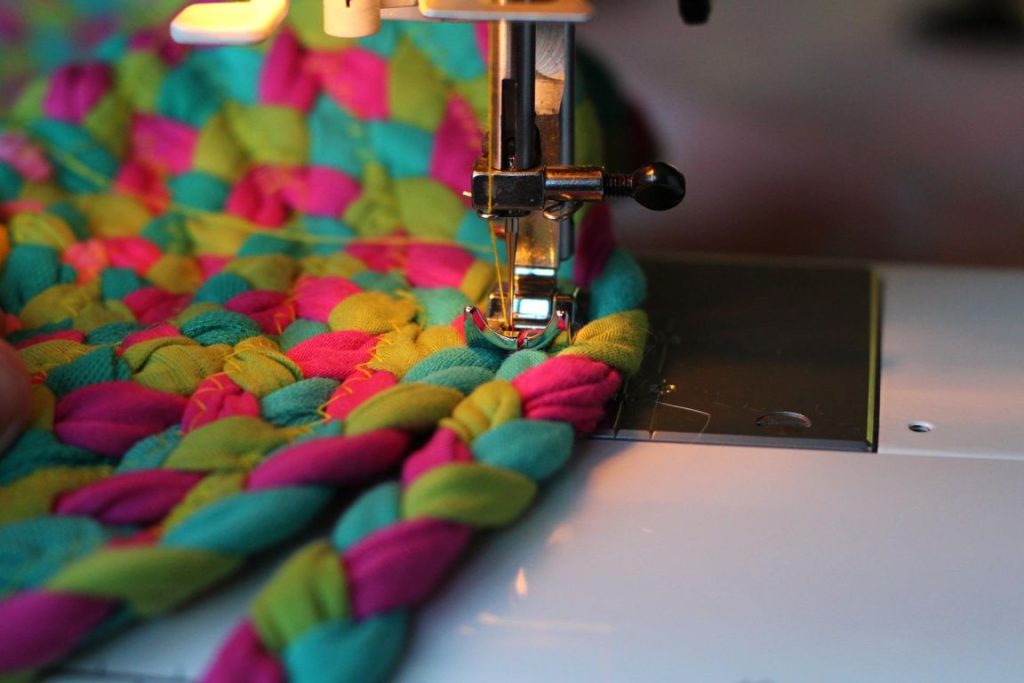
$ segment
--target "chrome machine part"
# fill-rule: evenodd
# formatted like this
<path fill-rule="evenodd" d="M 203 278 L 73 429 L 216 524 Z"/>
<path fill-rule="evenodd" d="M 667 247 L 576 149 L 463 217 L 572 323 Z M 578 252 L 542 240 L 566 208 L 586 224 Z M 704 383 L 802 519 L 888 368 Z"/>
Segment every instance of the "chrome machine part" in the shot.
<path fill-rule="evenodd" d="M 668 164 L 653 164 L 630 175 L 610 174 L 600 167 L 575 167 L 574 110 L 573 104 L 575 37 L 574 23 L 589 18 L 589 8 L 567 20 L 564 13 L 572 4 L 554 0 L 503 0 L 491 4 L 489 18 L 498 19 L 491 29 L 490 116 L 486 150 L 473 171 L 470 196 L 480 215 L 491 222 L 493 232 L 504 240 L 506 251 L 506 276 L 491 295 L 485 314 L 466 316 L 466 339 L 506 348 L 542 347 L 550 343 L 560 330 L 568 333 L 571 342 L 576 316 L 576 295 L 558 293 L 558 265 L 573 254 L 575 242 L 573 216 L 584 202 L 596 202 L 612 196 L 632 196 L 647 207 L 662 210 L 674 207 L 684 197 L 685 187 L 682 175 Z M 487 4 L 482 0 L 446 0 L 444 10 L 429 6 L 432 0 L 421 0 L 421 9 L 426 16 L 456 17 L 453 8 Z M 485 319 L 489 332 L 483 333 L 478 323 Z"/>
<path fill-rule="evenodd" d="M 638 259 L 649 283 L 645 309 L 649 318 L 648 342 L 640 369 L 627 380 L 604 431 L 605 438 L 667 442 L 687 442 L 829 450 L 871 451 L 877 447 L 880 310 L 879 282 L 872 270 L 863 266 L 810 264 L 752 259 L 713 260 L 650 254 Z"/>

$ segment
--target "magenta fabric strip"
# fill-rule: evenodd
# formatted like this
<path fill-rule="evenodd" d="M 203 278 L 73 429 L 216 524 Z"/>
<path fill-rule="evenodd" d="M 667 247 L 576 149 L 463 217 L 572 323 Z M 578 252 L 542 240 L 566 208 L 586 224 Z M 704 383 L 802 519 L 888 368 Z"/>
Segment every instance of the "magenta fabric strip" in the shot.
<path fill-rule="evenodd" d="M 467 101 L 459 95 L 452 95 L 447 104 L 443 119 L 437 131 L 430 166 L 430 176 L 452 189 L 460 197 L 466 188 L 466 169 L 473 168 L 482 147 L 482 132 Z"/>
<path fill-rule="evenodd" d="M 259 85 L 259 100 L 265 104 L 291 107 L 305 112 L 311 108 L 318 92 L 318 83 L 316 78 L 304 65 L 307 53 L 290 30 L 285 29 L 280 32 L 269 50 L 262 69 Z"/>
<path fill-rule="evenodd" d="M 295 308 L 285 293 L 268 290 L 250 290 L 237 295 L 224 304 L 225 309 L 245 315 L 258 324 L 262 332 L 269 335 L 280 335 L 283 331 L 295 318 Z"/>
<path fill-rule="evenodd" d="M 12 672 L 41 666 L 57 660 L 70 651 L 92 627 L 105 618 L 114 608 L 115 603 L 101 599 L 49 592 L 33 591 L 14 595 L 0 602 L 0 624 L 7 625 L 0 639 L 0 671 Z"/>
<path fill-rule="evenodd" d="M 388 61 L 383 57 L 364 48 L 356 47 L 342 51 L 315 52 L 306 59 L 307 69 L 319 76 L 323 89 L 345 109 L 351 111 L 357 118 L 367 120 L 380 120 L 389 117 L 388 88 Z"/>
<path fill-rule="evenodd" d="M 472 453 L 453 430 L 446 428 L 437 430 L 424 447 L 419 450 L 407 460 L 403 467 L 402 476 L 402 487 L 407 487 L 414 481 L 436 467 L 454 462 L 470 462 L 474 459 Z"/>
<path fill-rule="evenodd" d="M 232 189 L 225 206 L 227 212 L 263 226 L 277 227 L 283 224 L 290 213 L 290 208 L 284 198 L 283 190 L 289 182 L 286 170 L 273 166 L 253 166 L 235 185 Z"/>
<path fill-rule="evenodd" d="M 385 273 L 391 270 L 401 270 L 408 278 L 408 273 L 405 273 L 407 246 L 400 243 L 390 243 L 386 241 L 375 242 L 371 241 L 360 241 L 347 246 L 345 252 L 360 260 L 370 269 L 378 272 Z"/>
<path fill-rule="evenodd" d="M 59 120 L 77 124 L 82 122 L 95 105 L 112 86 L 111 68 L 105 64 L 66 65 L 59 69 L 52 75 L 49 88 L 44 99 L 43 108 L 47 116 Z"/>
<path fill-rule="evenodd" d="M 358 619 L 419 603 L 434 589 L 454 563 L 471 538 L 472 528 L 461 525 L 429 519 L 417 519 L 396 524 L 371 535 L 350 548 L 342 559 L 349 582 L 353 616 Z"/>
<path fill-rule="evenodd" d="M 362 291 L 359 287 L 345 278 L 334 276 L 328 276 L 320 277 L 308 275 L 301 275 L 296 282 L 294 294 L 294 301 L 298 317 L 325 323 L 328 321 L 330 313 L 336 305 L 353 294 Z"/>
<path fill-rule="evenodd" d="M 127 335 L 122 342 L 120 349 L 122 353 L 133 345 L 155 339 L 160 339 L 179 336 L 179 329 L 168 323 L 161 323 Z"/>
<path fill-rule="evenodd" d="M 415 244 L 408 247 L 407 254 L 407 272 L 410 283 L 417 287 L 445 287 L 458 288 L 475 259 L 472 255 L 460 248 L 444 245 Z"/>
<path fill-rule="evenodd" d="M 358 486 L 384 474 L 398 463 L 408 446 L 411 437 L 397 430 L 380 430 L 350 437 L 329 437 L 302 442 L 277 452 L 253 471 L 247 483 L 247 488 L 255 490 L 307 484 L 316 485 Z"/>
<path fill-rule="evenodd" d="M 199 138 L 199 132 L 189 126 L 165 117 L 144 113 L 136 113 L 132 126 L 131 137 L 132 144 L 131 156 L 149 167 L 178 174 L 187 172 L 192 164 L 194 150 Z"/>
<path fill-rule="evenodd" d="M 0 161 L 4 162 L 33 182 L 44 182 L 50 180 L 53 174 L 53 169 L 43 149 L 36 143 L 17 133 L 0 133 Z"/>
<path fill-rule="evenodd" d="M 229 417 L 240 416 L 260 417 L 260 406 L 257 397 L 243 389 L 224 373 L 205 378 L 198 386 L 188 401 L 182 417 L 182 432 L 187 433 L 209 423 Z"/>
<path fill-rule="evenodd" d="M 392 373 L 385 371 L 378 371 L 365 375 L 357 372 L 344 381 L 342 385 L 337 388 L 328 402 L 325 412 L 331 418 L 337 420 L 344 420 L 354 409 L 374 395 L 398 383 L 397 379 Z"/>
<path fill-rule="evenodd" d="M 55 506 L 55 514 L 69 516 L 89 516 L 105 524 L 120 525 L 144 525 L 158 522 L 166 516 L 205 475 L 201 473 L 194 473 L 160 469 L 123 473 L 108 479 L 98 481 L 59 497 Z"/>
<path fill-rule="evenodd" d="M 296 345 L 285 354 L 302 368 L 304 377 L 323 377 L 343 381 L 353 374 L 357 367 L 370 360 L 378 341 L 376 337 L 360 331 L 348 330 L 319 335 Z"/>
<path fill-rule="evenodd" d="M 174 294 L 155 286 L 151 286 L 134 291 L 124 297 L 123 302 L 132 312 L 138 322 L 144 325 L 150 325 L 163 322 L 175 316 L 187 307 L 192 297 L 186 294 Z"/>
<path fill-rule="evenodd" d="M 54 431 L 63 442 L 115 458 L 119 457 L 141 439 L 164 430 L 180 421 L 187 402 L 183 397 L 154 390 L 133 382 L 123 381 L 87 385 L 64 396 L 56 405 Z"/>
<path fill-rule="evenodd" d="M 132 34 L 129 40 L 129 50 L 134 51 L 151 51 L 158 55 L 162 61 L 171 66 L 179 64 L 188 55 L 189 47 L 172 40 L 165 26 L 145 28 Z"/>
<path fill-rule="evenodd" d="M 265 650 L 252 623 L 247 619 L 242 621 L 222 646 L 210 670 L 204 675 L 203 680 L 209 683 L 284 683 L 287 679 L 285 672 L 277 659 Z"/>
<path fill-rule="evenodd" d="M 592 432 L 604 415 L 604 405 L 616 392 L 620 384 L 620 374 L 613 368 L 581 356 L 559 356 L 526 371 L 513 380 L 513 384 L 521 394 L 524 418 L 568 422 L 579 432 Z"/>
<path fill-rule="evenodd" d="M 343 215 L 350 205 L 360 196 L 362 189 L 361 184 L 354 178 L 340 171 L 324 167 L 311 167 L 307 169 L 297 169 L 288 175 L 288 182 L 282 189 L 282 198 L 291 209 L 307 213 L 314 216 L 333 217 Z"/>
<path fill-rule="evenodd" d="M 129 268 L 139 275 L 144 275 L 163 255 L 159 248 L 151 242 L 139 237 L 115 237 L 99 240 L 112 267 Z"/>

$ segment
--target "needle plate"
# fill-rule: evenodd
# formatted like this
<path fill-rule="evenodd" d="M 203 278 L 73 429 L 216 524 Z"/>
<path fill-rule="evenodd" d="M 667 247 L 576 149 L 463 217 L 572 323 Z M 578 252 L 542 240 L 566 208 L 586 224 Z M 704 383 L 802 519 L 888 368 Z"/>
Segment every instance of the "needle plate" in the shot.
<path fill-rule="evenodd" d="M 611 414 L 603 436 L 624 439 L 866 451 L 875 450 L 877 414 L 878 282 L 868 268 L 778 265 L 750 262 L 648 259 L 640 261 L 648 279 L 647 309 L 652 328 L 641 371 L 627 383 Z"/>

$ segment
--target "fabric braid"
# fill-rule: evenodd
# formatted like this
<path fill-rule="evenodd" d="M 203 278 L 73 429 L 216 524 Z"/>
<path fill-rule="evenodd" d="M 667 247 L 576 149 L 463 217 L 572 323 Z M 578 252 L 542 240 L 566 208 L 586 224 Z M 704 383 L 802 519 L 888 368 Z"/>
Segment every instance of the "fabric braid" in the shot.
<path fill-rule="evenodd" d="M 0 680 L 28 679 L 131 623 L 169 611 L 236 572 L 251 556 L 301 536 L 311 521 L 356 494 L 331 535 L 296 552 L 267 585 L 210 670 L 210 680 L 379 680 L 393 670 L 412 609 L 447 575 L 475 531 L 513 522 L 569 456 L 574 435 L 594 430 L 623 376 L 636 371 L 644 343 L 643 276 L 629 256 L 613 247 L 608 211 L 598 206 L 583 218 L 578 255 L 559 272 L 564 282 L 590 288 L 592 317 L 572 344 L 508 355 L 465 345 L 461 311 L 484 300 L 495 279 L 488 230 L 460 195 L 480 146 L 480 120 L 487 106 L 484 33 L 469 25 L 386 24 L 381 34 L 362 41 L 336 41 L 321 34 L 316 1 L 294 0 L 290 22 L 269 44 L 252 48 L 185 49 L 170 42 L 162 26 L 107 41 L 89 63 L 66 66 L 29 86 L 0 131 L 0 334 L 17 349 L 32 379 L 30 424 L 0 460 Z M 580 93 L 581 160 L 596 161 L 601 151 L 592 107 Z"/>

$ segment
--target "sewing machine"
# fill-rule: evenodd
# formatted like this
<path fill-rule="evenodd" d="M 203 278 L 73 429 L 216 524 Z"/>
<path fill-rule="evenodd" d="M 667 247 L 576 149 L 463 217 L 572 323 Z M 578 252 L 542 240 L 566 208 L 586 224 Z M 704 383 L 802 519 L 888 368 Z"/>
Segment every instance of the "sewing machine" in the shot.
<path fill-rule="evenodd" d="M 335 37 L 363 37 L 379 31 L 382 19 L 430 21 L 480 21 L 490 23 L 490 110 L 485 149 L 466 184 L 473 206 L 505 245 L 506 268 L 483 312 L 474 307 L 466 308 L 466 343 L 491 345 L 504 350 L 547 347 L 561 332 L 571 336 L 578 325 L 577 294 L 558 291 L 557 273 L 560 264 L 573 255 L 575 240 L 573 217 L 583 204 L 611 197 L 631 197 L 647 208 L 663 211 L 678 205 L 685 193 L 684 177 L 674 167 L 659 161 L 627 174 L 610 173 L 599 167 L 574 165 L 575 145 L 574 73 L 575 69 L 575 25 L 589 20 L 593 11 L 588 0 L 546 0 L 539 2 L 516 0 L 324 0 L 324 31 Z M 241 3 L 197 4 L 184 9 L 171 25 L 172 36 L 181 43 L 248 43 L 267 37 L 287 14 L 287 0 Z M 682 15 L 689 21 L 705 21 L 709 3 L 682 2 Z"/>
<path fill-rule="evenodd" d="M 419 618 L 413 642 L 396 677 L 401 681 L 720 681 L 753 683 L 815 681 L 1004 681 L 1024 678 L 1019 636 L 1024 630 L 1024 544 L 1017 520 L 1024 519 L 1024 316 L 1024 274 L 1018 272 L 750 261 L 640 255 L 649 279 L 652 337 L 642 370 L 629 383 L 602 432 L 581 447 L 575 464 L 546 491 L 535 510 L 519 524 L 487 542 Z M 629 182 L 598 169 L 574 169 L 562 93 L 571 83 L 572 23 L 583 19 L 585 2 L 552 1 L 500 7 L 532 21 L 554 18 L 558 29 L 538 28 L 533 39 L 514 22 L 499 25 L 489 150 L 467 182 L 477 209 L 494 219 L 506 243 L 513 285 L 494 294 L 490 308 L 469 316 L 476 342 L 516 348 L 543 344 L 573 326 L 573 295 L 552 290 L 551 270 L 570 251 L 574 203 L 614 194 Z M 190 680 L 200 674 L 217 644 L 267 575 L 268 567 L 208 601 L 143 627 L 71 664 L 52 680 Z M 495 8 L 471 0 L 327 1 L 325 29 L 347 35 L 370 32 L 382 18 L 495 18 Z M 195 6 L 177 28 L 209 40 L 218 12 L 234 12 L 222 40 L 248 40 L 280 21 L 283 2 Z M 659 206 L 682 198 L 682 177 L 661 166 L 636 176 L 632 190 L 655 188 Z M 530 104 L 518 86 L 532 70 L 556 82 L 551 91 Z M 533 112 L 543 141 L 540 155 L 523 138 Z M 532 40 L 553 61 L 527 64 Z"/>

